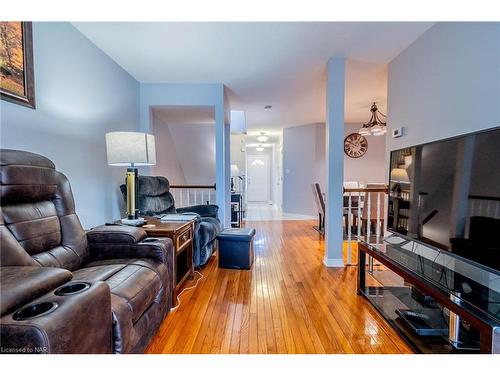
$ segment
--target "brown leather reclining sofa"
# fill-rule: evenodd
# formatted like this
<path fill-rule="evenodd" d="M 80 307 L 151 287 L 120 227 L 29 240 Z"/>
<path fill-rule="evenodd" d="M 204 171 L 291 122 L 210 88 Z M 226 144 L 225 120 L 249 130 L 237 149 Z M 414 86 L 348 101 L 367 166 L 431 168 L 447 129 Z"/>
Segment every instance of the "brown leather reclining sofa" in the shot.
<path fill-rule="evenodd" d="M 54 164 L 45 157 L 28 152 L 13 150 L 0 150 L 1 157 L 0 170 L 0 267 L 1 284 L 0 305 L 0 353 L 142 353 L 171 307 L 173 246 L 169 239 L 147 239 L 143 229 L 121 226 L 102 226 L 85 233 L 76 214 L 70 184 L 64 175 L 55 170 Z"/>

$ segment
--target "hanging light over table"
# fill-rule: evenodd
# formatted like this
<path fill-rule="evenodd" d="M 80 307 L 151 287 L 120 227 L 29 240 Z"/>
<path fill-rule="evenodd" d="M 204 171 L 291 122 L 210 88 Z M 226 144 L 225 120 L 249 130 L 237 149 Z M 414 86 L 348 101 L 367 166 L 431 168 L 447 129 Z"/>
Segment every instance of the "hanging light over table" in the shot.
<path fill-rule="evenodd" d="M 379 116 L 387 117 L 379 111 L 377 107 L 376 103 L 373 103 L 370 110 L 371 112 L 371 118 L 368 123 L 364 123 L 362 128 L 357 132 L 361 135 L 365 136 L 372 135 L 377 136 L 384 135 L 387 131 L 387 123 L 380 120 Z"/>
<path fill-rule="evenodd" d="M 260 132 L 260 134 L 257 138 L 258 142 L 264 143 L 270 138 L 264 133 L 266 132 Z"/>

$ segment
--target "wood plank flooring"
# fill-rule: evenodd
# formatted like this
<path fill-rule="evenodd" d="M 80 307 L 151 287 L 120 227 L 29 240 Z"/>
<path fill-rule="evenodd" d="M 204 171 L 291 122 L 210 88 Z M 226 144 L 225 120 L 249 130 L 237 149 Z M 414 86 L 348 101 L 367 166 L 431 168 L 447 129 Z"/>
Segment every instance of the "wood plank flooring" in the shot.
<path fill-rule="evenodd" d="M 384 321 L 364 298 L 356 295 L 356 266 L 336 269 L 327 268 L 322 264 L 324 245 L 318 233 L 312 228 L 314 221 L 269 221 L 250 223 L 257 231 L 255 239 L 255 262 L 251 271 L 218 269 L 215 257 L 201 270 L 204 276 L 198 283 L 197 287 L 182 293 L 180 307 L 168 315 L 146 352 L 151 353 L 378 353 L 412 353 L 410 349 L 391 327 Z M 186 287 L 192 286 L 200 276 L 186 283 Z"/>

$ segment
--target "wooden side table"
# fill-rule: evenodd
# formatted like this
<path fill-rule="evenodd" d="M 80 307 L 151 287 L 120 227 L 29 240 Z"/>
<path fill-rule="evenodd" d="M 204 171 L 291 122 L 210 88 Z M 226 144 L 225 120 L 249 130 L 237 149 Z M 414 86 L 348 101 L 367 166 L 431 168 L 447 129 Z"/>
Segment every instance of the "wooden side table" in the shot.
<path fill-rule="evenodd" d="M 194 242 L 193 244 L 195 220 L 182 221 L 162 222 L 158 219 L 154 217 L 146 217 L 147 223 L 155 225 L 154 227 L 143 227 L 149 237 L 166 237 L 171 238 L 174 246 L 173 279 L 172 307 L 176 306 L 177 302 L 177 295 L 180 287 L 185 280 L 194 276 L 193 258 Z"/>

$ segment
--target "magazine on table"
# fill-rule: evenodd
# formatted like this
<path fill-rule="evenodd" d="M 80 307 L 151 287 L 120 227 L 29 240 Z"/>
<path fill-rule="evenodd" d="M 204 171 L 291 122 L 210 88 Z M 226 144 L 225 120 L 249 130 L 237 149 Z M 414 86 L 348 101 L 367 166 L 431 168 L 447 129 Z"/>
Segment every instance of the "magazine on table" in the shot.
<path fill-rule="evenodd" d="M 160 215 L 156 216 L 163 222 L 174 221 L 187 221 L 192 220 L 197 218 L 197 214 L 162 214 L 164 215 Z"/>

